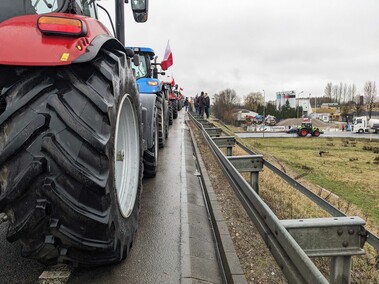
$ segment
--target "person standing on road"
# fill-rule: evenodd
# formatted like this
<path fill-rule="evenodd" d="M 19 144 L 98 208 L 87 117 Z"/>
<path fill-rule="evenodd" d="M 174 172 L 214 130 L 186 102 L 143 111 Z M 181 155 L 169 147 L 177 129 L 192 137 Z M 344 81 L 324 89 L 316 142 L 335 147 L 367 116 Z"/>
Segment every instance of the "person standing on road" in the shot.
<path fill-rule="evenodd" d="M 187 96 L 184 102 L 185 111 L 188 112 L 188 107 L 189 103 L 188 98 Z"/>
<path fill-rule="evenodd" d="M 198 114 L 200 114 L 199 110 L 199 106 L 198 102 L 199 104 L 199 99 L 198 95 L 196 95 L 194 100 L 195 112 Z"/>
<path fill-rule="evenodd" d="M 206 102 L 205 101 L 204 92 L 202 91 L 200 96 L 199 99 L 198 106 L 199 104 L 199 112 L 201 113 L 199 113 L 202 118 L 204 117 L 205 106 Z"/>
<path fill-rule="evenodd" d="M 205 93 L 204 97 L 205 101 L 205 111 L 207 119 L 209 118 L 210 103 L 210 99 L 208 95 L 208 93 Z"/>

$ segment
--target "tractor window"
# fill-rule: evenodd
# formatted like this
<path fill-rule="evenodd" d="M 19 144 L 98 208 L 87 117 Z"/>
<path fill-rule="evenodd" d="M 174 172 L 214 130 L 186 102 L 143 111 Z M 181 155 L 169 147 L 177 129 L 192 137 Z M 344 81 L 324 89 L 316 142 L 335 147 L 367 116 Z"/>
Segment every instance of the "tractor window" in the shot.
<path fill-rule="evenodd" d="M 30 2 L 34 9 L 33 13 L 41 14 L 48 13 L 56 11 L 58 11 L 60 7 L 63 3 L 65 1 L 49 0 L 33 0 L 29 1 L 25 1 L 27 7 L 27 2 Z"/>
<path fill-rule="evenodd" d="M 139 55 L 140 61 L 140 62 L 139 66 L 135 66 L 134 63 L 132 67 L 135 71 L 136 77 L 137 79 L 145 77 L 147 77 L 148 73 L 148 67 L 147 60 L 146 56 L 142 55 Z"/>
<path fill-rule="evenodd" d="M 18 16 L 34 14 L 42 14 L 57 11 L 61 9 L 65 1 L 66 0 L 0 0 L 0 22 L 4 21 L 11 18 Z"/>
<path fill-rule="evenodd" d="M 96 18 L 97 18 L 97 15 L 95 5 L 95 1 L 93 0 L 75 0 L 77 4 L 80 8 L 82 10 L 82 14 L 89 17 Z"/>

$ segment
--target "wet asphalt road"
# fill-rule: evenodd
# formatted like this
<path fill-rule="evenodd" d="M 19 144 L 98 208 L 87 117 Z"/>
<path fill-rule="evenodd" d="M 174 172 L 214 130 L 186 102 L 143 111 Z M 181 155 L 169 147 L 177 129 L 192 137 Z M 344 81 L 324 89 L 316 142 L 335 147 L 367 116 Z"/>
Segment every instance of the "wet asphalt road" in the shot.
<path fill-rule="evenodd" d="M 159 171 L 165 174 L 158 174 L 156 178 L 143 180 L 142 208 L 140 215 L 138 232 L 128 259 L 120 264 L 88 270 L 76 270 L 71 277 L 69 283 L 180 283 L 180 186 L 181 152 L 184 123 L 184 111 L 182 111 L 171 127 L 166 147 L 160 151 L 159 166 Z M 0 283 L 34 283 L 46 267 L 33 260 L 25 259 L 20 256 L 20 244 L 9 244 L 5 239 L 7 224 L 1 224 L 0 229 Z"/>
<path fill-rule="evenodd" d="M 37 262 L 32 260 L 26 259 L 21 257 L 21 248 L 20 244 L 10 244 L 6 239 L 6 232 L 8 225 L 4 222 L 0 227 L 0 283 L 34 283 L 38 278 L 40 274 L 44 271 L 45 267 Z"/>

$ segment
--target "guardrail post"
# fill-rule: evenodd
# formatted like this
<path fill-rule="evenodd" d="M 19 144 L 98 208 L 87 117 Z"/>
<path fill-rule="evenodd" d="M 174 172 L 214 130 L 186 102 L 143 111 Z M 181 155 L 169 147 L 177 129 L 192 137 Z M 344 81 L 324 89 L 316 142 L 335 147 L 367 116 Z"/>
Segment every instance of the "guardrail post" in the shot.
<path fill-rule="evenodd" d="M 258 195 L 259 193 L 259 172 L 251 172 L 250 175 L 250 183 L 252 187 L 256 192 Z"/>
<path fill-rule="evenodd" d="M 215 144 L 221 149 L 222 148 L 226 148 L 227 150 L 227 156 L 232 156 L 232 150 L 235 145 L 236 142 L 235 137 L 231 136 L 223 136 L 221 137 L 213 137 L 212 139 Z"/>
<path fill-rule="evenodd" d="M 227 157 L 228 159 L 238 172 L 250 172 L 250 183 L 252 187 L 257 194 L 259 194 L 259 172 L 263 170 L 263 156 L 261 155 L 251 155 L 247 156 L 235 156 Z"/>
<path fill-rule="evenodd" d="M 204 128 L 216 128 L 216 126 L 209 122 L 200 122 Z"/>
<path fill-rule="evenodd" d="M 222 132 L 221 128 L 217 128 L 216 127 L 212 128 L 204 128 L 204 131 L 211 137 L 219 137 L 221 136 L 221 132 Z"/>
<path fill-rule="evenodd" d="M 335 284 L 340 284 L 351 283 L 351 272 L 350 274 L 351 268 L 352 260 L 351 256 L 338 256 L 336 257 L 332 257 L 331 261 L 330 276 L 330 283 Z"/>
<path fill-rule="evenodd" d="M 351 282 L 351 265 L 352 261 L 351 257 L 354 255 L 360 255 L 364 254 L 363 246 L 366 240 L 366 232 L 364 228 L 365 221 L 354 215 L 353 217 L 342 217 L 322 218 L 310 219 L 288 220 L 282 220 L 281 222 L 288 231 L 306 253 L 308 256 L 319 257 L 331 257 L 330 274 L 330 283 L 335 284 L 345 284 Z"/>

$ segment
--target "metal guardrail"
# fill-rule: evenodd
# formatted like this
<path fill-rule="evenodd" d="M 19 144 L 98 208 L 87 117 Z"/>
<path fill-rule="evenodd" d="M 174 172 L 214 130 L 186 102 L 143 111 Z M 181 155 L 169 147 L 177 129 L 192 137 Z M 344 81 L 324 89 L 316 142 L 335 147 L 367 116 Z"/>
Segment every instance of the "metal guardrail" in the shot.
<path fill-rule="evenodd" d="M 252 156 L 246 156 L 236 163 L 237 157 L 231 156 L 233 144 L 231 139 L 213 131 L 209 131 L 209 122 L 193 114 L 189 114 L 190 118 L 201 130 L 213 154 L 217 159 L 241 203 L 244 207 L 253 222 L 282 270 L 287 279 L 291 283 L 328 283 L 328 281 L 309 258 L 309 256 L 327 256 L 332 257 L 330 283 L 350 283 L 351 257 L 364 253 L 363 246 L 366 239 L 366 231 L 363 226 L 365 222 L 360 217 L 342 217 L 293 220 L 279 220 L 270 208 L 259 196 L 257 175 L 262 168 L 259 158 L 267 166 L 267 161 L 263 160 L 262 156 L 254 155 L 251 150 L 247 151 Z M 250 185 L 242 176 L 239 171 L 250 171 L 252 176 Z M 227 157 L 222 153 L 219 146 L 227 148 Z M 206 128 L 202 126 L 206 123 Z M 330 206 L 323 205 L 327 208 Z"/>
<path fill-rule="evenodd" d="M 264 159 L 264 165 L 278 175 L 289 184 L 307 197 L 314 202 L 324 210 L 332 216 L 337 217 L 346 217 L 346 214 L 341 211 L 335 207 L 326 200 L 322 198 L 301 184 L 268 161 Z M 379 253 L 379 237 L 370 232 L 371 231 L 367 231 L 367 242 Z M 257 154 L 242 143 L 236 140 L 235 140 L 237 145 L 243 149 L 243 150 L 252 155 Z M 218 122 L 231 131 L 222 121 Z M 228 133 L 224 133 L 228 135 Z"/>
<path fill-rule="evenodd" d="M 313 192 L 279 169 L 271 163 L 264 159 L 264 165 L 278 175 L 289 184 L 307 197 L 314 202 L 333 217 L 345 217 L 348 216 L 330 203 Z M 367 232 L 367 243 L 374 247 L 377 252 L 379 252 L 379 237 L 375 235 L 369 231 L 365 231 Z M 243 144 L 236 140 L 236 144 L 249 154 L 254 155 L 256 154 Z"/>

